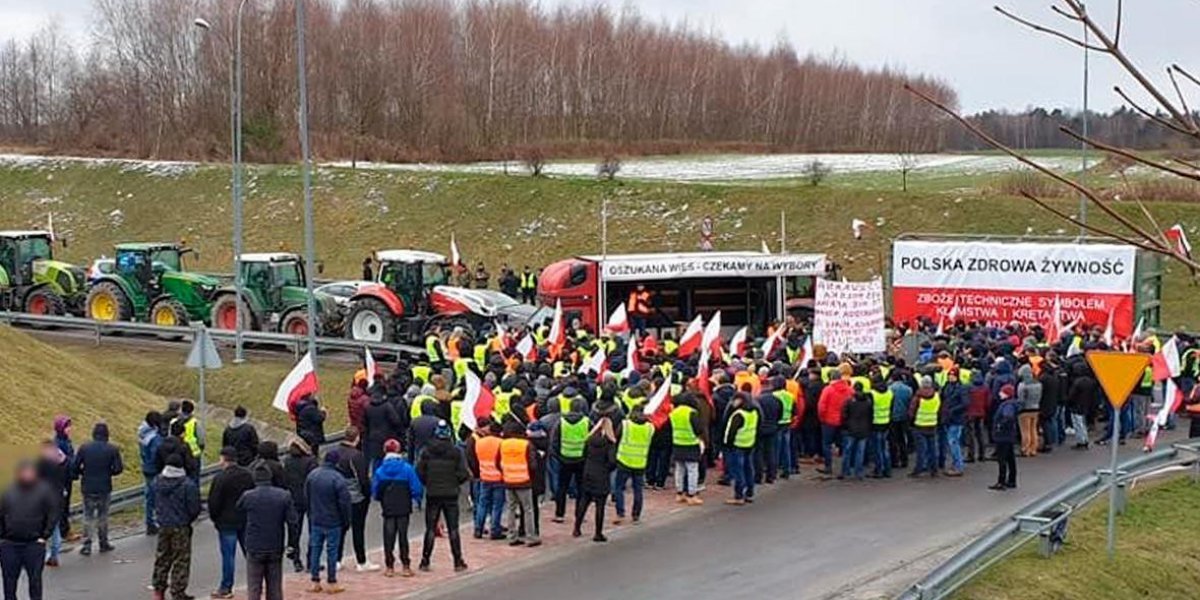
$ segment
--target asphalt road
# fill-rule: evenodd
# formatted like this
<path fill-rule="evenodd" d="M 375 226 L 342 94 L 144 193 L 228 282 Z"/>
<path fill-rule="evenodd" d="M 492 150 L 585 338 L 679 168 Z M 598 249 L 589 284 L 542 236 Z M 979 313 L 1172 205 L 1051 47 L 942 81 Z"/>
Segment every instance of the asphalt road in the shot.
<path fill-rule="evenodd" d="M 517 570 L 496 569 L 419 594 L 423 598 L 442 598 L 492 600 L 498 597 L 626 600 L 651 595 L 658 600 L 732 599 L 769 597 L 820 598 L 855 596 L 881 577 L 892 576 L 906 584 L 923 574 L 919 569 L 901 569 L 924 556 L 962 544 L 1032 500 L 1085 471 L 1107 465 L 1108 449 L 1094 448 L 1086 453 L 1064 449 L 1032 459 L 1019 459 L 1019 490 L 1000 493 L 985 489 L 995 478 L 996 463 L 969 464 L 966 477 L 912 480 L 901 476 L 886 481 L 846 482 L 791 481 L 764 492 L 752 507 L 726 507 L 719 503 L 726 488 L 710 487 L 707 506 L 659 524 L 620 532 L 606 545 L 585 544 Z M 116 552 L 84 558 L 74 552 L 64 555 L 61 568 L 46 572 L 47 600 L 143 597 L 147 592 L 154 556 L 155 539 L 139 535 L 116 541 Z M 190 592 L 204 598 L 215 589 L 219 578 L 219 554 L 212 524 L 201 521 L 195 531 Z M 368 548 L 381 545 L 377 511 L 368 520 Z M 238 586 L 244 585 L 244 569 L 239 556 Z M 1127 456 L 1141 448 L 1133 443 L 1121 450 Z M 1181 436 L 1172 434 L 1159 442 L 1167 445 Z M 409 533 L 422 534 L 418 518 Z"/>

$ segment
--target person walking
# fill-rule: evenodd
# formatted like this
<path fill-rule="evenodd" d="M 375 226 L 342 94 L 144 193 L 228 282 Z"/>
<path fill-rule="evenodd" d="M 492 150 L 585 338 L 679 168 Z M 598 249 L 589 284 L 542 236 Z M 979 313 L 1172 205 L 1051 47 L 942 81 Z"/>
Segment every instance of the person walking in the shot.
<path fill-rule="evenodd" d="M 192 525 L 201 513 L 199 489 L 184 470 L 184 457 L 172 453 L 166 460 L 164 468 L 155 483 L 157 519 L 160 529 L 158 537 L 152 580 L 155 600 L 164 600 L 169 589 L 172 600 L 190 600 L 187 590 L 190 577 L 192 542 Z"/>
<path fill-rule="evenodd" d="M 289 521 L 287 527 L 287 557 L 291 560 L 296 573 L 304 572 L 305 568 L 302 556 L 300 542 L 305 516 L 308 512 L 308 502 L 306 492 L 306 482 L 308 477 L 317 467 L 317 461 L 305 442 L 298 437 L 293 437 L 288 444 L 288 452 L 283 461 L 286 487 L 288 491 L 297 517 L 294 521 Z"/>
<path fill-rule="evenodd" d="M 235 408 L 233 417 L 222 435 L 222 448 L 231 447 L 237 451 L 236 464 L 248 469 L 258 456 L 259 444 L 259 435 L 253 424 L 248 421 L 248 410 L 241 405 Z"/>
<path fill-rule="evenodd" d="M 731 406 L 732 411 L 726 425 L 724 436 L 724 444 L 727 451 L 724 457 L 726 470 L 730 472 L 734 495 L 726 503 L 732 505 L 742 505 L 753 502 L 755 480 L 753 456 L 758 435 L 759 417 L 758 407 L 750 399 L 746 392 L 737 392 Z"/>
<path fill-rule="evenodd" d="M 308 566 L 312 584 L 308 590 L 313 593 L 326 592 L 330 594 L 340 593 L 345 590 L 337 581 L 338 564 L 340 560 L 339 549 L 343 532 L 349 527 L 352 515 L 349 487 L 345 478 L 337 468 L 340 461 L 340 449 L 331 449 L 326 454 L 322 465 L 311 472 L 305 482 L 305 497 L 308 502 L 309 526 L 309 541 Z M 326 559 L 326 587 L 321 585 L 322 551 Z"/>
<path fill-rule="evenodd" d="M 109 510 L 114 478 L 122 473 L 124 468 L 120 451 L 117 447 L 109 442 L 109 432 L 107 424 L 101 421 L 94 426 L 92 440 L 80 447 L 76 456 L 73 470 L 74 478 L 80 479 L 80 486 L 84 501 L 84 537 L 80 552 L 83 557 L 92 554 L 93 539 L 98 537 L 100 553 L 106 553 L 115 549 L 109 542 Z"/>
<path fill-rule="evenodd" d="M 35 465 L 30 462 L 23 462 L 17 467 L 15 483 L 0 497 L 0 571 L 2 575 L 4 600 L 17 600 L 17 589 L 22 572 L 26 574 L 29 600 L 43 600 L 42 577 L 46 550 L 45 546 L 58 524 L 61 512 L 59 494 L 52 489 L 51 485 L 40 479 Z"/>
<path fill-rule="evenodd" d="M 631 485 L 632 503 L 631 519 L 635 523 L 639 523 L 642 515 L 644 503 L 645 471 L 647 466 L 650 447 L 655 431 L 655 425 L 648 420 L 641 409 L 644 403 L 637 403 L 628 418 L 620 423 L 619 441 L 616 453 L 617 466 L 612 489 L 616 514 L 615 524 L 620 525 L 626 516 L 625 505 L 625 488 L 627 483 Z"/>
<path fill-rule="evenodd" d="M 864 464 L 867 442 L 871 435 L 874 411 L 869 395 L 865 390 L 856 389 L 856 393 L 852 400 L 846 403 L 843 409 L 844 451 L 842 470 L 837 479 L 851 477 L 861 481 L 864 477 Z"/>
<path fill-rule="evenodd" d="M 425 515 L 425 531 L 420 570 L 426 572 L 430 570 L 430 561 L 434 547 L 435 534 L 440 519 L 444 517 L 454 563 L 454 571 L 461 572 L 468 568 L 463 558 L 459 528 L 459 497 L 461 485 L 470 480 L 470 474 L 461 451 L 453 445 L 450 425 L 443 420 L 439 422 L 434 438 L 422 452 L 416 464 L 416 471 L 425 489 L 426 500 Z"/>
<path fill-rule="evenodd" d="M 912 433 L 916 449 L 916 458 L 914 468 L 910 473 L 910 477 L 919 477 L 923 473 L 928 472 L 930 476 L 936 478 L 938 474 L 937 463 L 938 450 L 936 434 L 941 408 L 941 398 L 933 386 L 933 380 L 929 375 L 922 375 L 910 407 L 909 419 L 912 423 Z"/>
<path fill-rule="evenodd" d="M 372 483 L 371 497 L 380 503 L 383 520 L 383 539 L 385 562 L 385 577 L 395 577 L 395 548 L 398 542 L 403 577 L 413 577 L 408 537 L 409 521 L 413 508 L 424 494 L 424 489 L 413 467 L 401 454 L 401 444 L 396 438 L 384 441 L 385 455 L 371 478 Z"/>
<path fill-rule="evenodd" d="M 59 557 L 61 552 L 62 538 L 58 523 L 61 518 L 61 506 L 66 500 L 71 483 L 71 465 L 52 438 L 42 442 L 41 455 L 37 464 L 37 474 L 39 479 L 45 483 L 55 497 L 58 513 L 51 515 L 54 525 L 48 537 L 44 538 L 48 546 L 46 550 L 45 561 L 45 566 L 54 568 L 59 566 Z"/>
<path fill-rule="evenodd" d="M 146 535 L 157 535 L 158 527 L 155 518 L 155 502 L 154 483 L 159 471 L 157 461 L 158 451 L 163 442 L 161 414 L 156 411 L 149 411 L 137 430 L 140 464 L 144 482 L 144 511 L 145 531 Z"/>
<path fill-rule="evenodd" d="M 685 393 L 680 396 L 676 405 L 669 414 L 672 436 L 672 460 L 674 464 L 674 474 L 677 502 L 694 506 L 703 504 L 703 500 L 698 497 L 699 473 L 699 463 L 704 450 L 704 437 L 707 433 L 696 405 L 695 396 L 690 393 Z"/>
<path fill-rule="evenodd" d="M 222 449 L 219 466 L 220 470 L 214 477 L 209 490 L 208 499 L 208 511 L 212 522 L 217 531 L 218 543 L 221 562 L 221 577 L 217 589 L 210 597 L 215 598 L 233 598 L 233 589 L 236 567 L 236 550 L 241 545 L 245 554 L 244 540 L 245 522 L 237 507 L 238 502 L 242 494 L 254 488 L 255 484 L 253 476 L 249 470 L 238 464 L 239 450 L 230 445 Z"/>
<path fill-rule="evenodd" d="M 338 446 L 340 458 L 337 464 L 337 469 L 346 480 L 351 504 L 351 518 L 349 531 L 342 530 L 339 542 L 338 555 L 343 557 L 346 535 L 351 534 L 354 551 L 355 568 L 357 572 L 372 572 L 380 570 L 380 566 L 369 561 L 366 551 L 365 527 L 371 500 L 370 468 L 365 456 L 358 448 L 360 441 L 360 434 L 358 429 L 352 425 L 347 427 L 344 434 L 345 438 Z"/>
<path fill-rule="evenodd" d="M 584 452 L 591 424 L 586 414 L 587 410 L 587 401 L 578 396 L 574 387 L 567 387 L 564 393 L 565 397 L 570 399 L 564 403 L 570 410 L 563 415 L 551 430 L 551 455 L 558 459 L 558 476 L 557 487 L 554 491 L 555 499 L 555 513 L 552 520 L 557 524 L 565 521 L 567 495 L 573 486 L 577 489 L 581 482 L 584 463 Z"/>
<path fill-rule="evenodd" d="M 482 539 L 486 532 L 487 522 L 491 521 L 490 538 L 494 540 L 504 539 L 503 527 L 501 522 L 504 512 L 505 490 L 500 463 L 500 448 L 502 441 L 499 427 L 486 417 L 481 419 L 476 430 L 466 443 L 465 452 L 469 468 L 475 481 L 475 498 L 473 519 L 474 529 L 473 534 L 476 539 Z"/>
<path fill-rule="evenodd" d="M 502 477 L 506 492 L 507 517 L 506 521 L 510 546 L 526 545 L 530 547 L 540 546 L 540 525 L 537 513 L 538 506 L 534 498 L 534 478 L 539 472 L 537 465 L 537 451 L 527 437 L 525 428 L 517 420 L 508 420 L 503 427 L 503 438 L 500 448 L 500 465 Z"/>
<path fill-rule="evenodd" d="M 595 524 L 593 542 L 606 542 L 607 538 L 603 534 L 605 508 L 611 488 L 612 475 L 617 463 L 616 454 L 617 444 L 612 422 L 609 418 L 605 417 L 599 420 L 589 433 L 585 451 L 583 476 L 576 504 L 573 537 L 580 537 L 582 533 L 581 528 L 589 507 L 595 505 Z"/>
<path fill-rule="evenodd" d="M 1027 364 L 1019 368 L 1017 374 L 1019 381 L 1016 390 L 1016 397 L 1021 405 L 1019 420 L 1021 451 L 1021 456 L 1028 457 L 1035 457 L 1040 446 L 1038 432 L 1038 421 L 1040 414 L 1040 405 L 1043 388 L 1041 382 L 1036 379 L 1032 367 Z"/>
<path fill-rule="evenodd" d="M 1018 440 L 1019 416 L 1022 404 L 1015 396 L 1015 390 L 1011 384 L 1006 384 L 999 389 L 999 404 L 993 418 L 992 438 L 998 465 L 998 481 L 988 489 L 1000 491 L 1016 488 L 1017 478 L 1015 446 Z"/>
<path fill-rule="evenodd" d="M 240 518 L 245 524 L 245 541 L 243 550 L 246 558 L 247 586 L 247 600 L 262 600 L 264 591 L 266 600 L 284 600 L 282 563 L 285 545 L 285 534 L 299 519 L 290 492 L 273 485 L 271 469 L 261 464 L 253 468 L 254 488 L 241 495 L 235 506 Z"/>

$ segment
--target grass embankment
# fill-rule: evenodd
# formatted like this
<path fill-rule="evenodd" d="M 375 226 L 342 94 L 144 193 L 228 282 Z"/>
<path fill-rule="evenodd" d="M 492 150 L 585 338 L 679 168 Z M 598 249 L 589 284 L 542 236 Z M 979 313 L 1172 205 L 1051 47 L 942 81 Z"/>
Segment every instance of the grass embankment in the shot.
<path fill-rule="evenodd" d="M 148 410 L 162 409 L 163 397 L 131 383 L 88 359 L 36 340 L 7 326 L 0 325 L 0 362 L 4 367 L 0 383 L 0 443 L 0 482 L 6 482 L 16 459 L 35 456 L 40 441 L 53 436 L 53 420 L 59 414 L 69 415 L 74 421 L 73 440 L 77 447 L 90 440 L 94 424 L 101 420 L 108 422 L 112 442 L 120 447 L 127 466 L 126 473 L 119 478 L 119 487 L 132 484 L 139 477 L 136 429 Z"/>
<path fill-rule="evenodd" d="M 532 178 L 527 176 L 482 175 L 321 168 L 315 179 L 318 258 L 326 264 L 325 277 L 357 278 L 362 258 L 373 249 L 411 247 L 447 252 L 452 230 L 468 262 L 483 259 L 494 273 L 502 263 L 539 266 L 575 254 L 600 251 L 602 200 L 609 199 L 609 252 L 696 250 L 701 220 L 707 215 L 714 217 L 717 249 L 758 250 L 763 238 L 777 251 L 781 213 L 787 214 L 787 250 L 797 252 L 823 252 L 842 265 L 849 278 L 866 278 L 884 271 L 892 239 L 903 233 L 935 233 L 1073 235 L 1076 229 L 1022 199 L 995 193 L 996 174 L 912 174 L 909 193 L 900 192 L 898 173 L 834 175 L 819 188 L 796 182 L 698 184 L 640 181 Z M 185 239 L 200 252 L 198 269 L 227 271 L 231 256 L 228 170 L 221 166 L 161 172 L 62 163 L 56 166 L 0 167 L 0 204 L 6 208 L 2 227 L 42 226 L 52 210 L 57 228 L 71 240 L 62 257 L 82 263 L 107 252 L 118 241 Z M 246 202 L 247 248 L 255 251 L 302 248 L 301 182 L 295 166 L 258 166 L 248 169 Z M 1200 327 L 1200 305 L 1183 269 L 1171 266 L 1165 282 L 1163 325 Z M 1196 205 L 1158 201 L 1151 206 L 1160 223 L 1195 223 Z M 853 240 L 849 223 L 856 217 L 872 225 L 862 241 Z M 1133 219 L 1144 220 L 1135 204 L 1117 203 L 1116 209 Z M 1094 209 L 1089 217 L 1097 226 L 1111 226 L 1111 220 Z M 1052 201 L 1070 214 L 1078 207 L 1073 198 Z"/>
<path fill-rule="evenodd" d="M 1200 571 L 1196 563 L 1200 550 L 1200 521 L 1195 516 L 1195 508 L 1200 502 L 1200 487 L 1186 477 L 1136 492 L 1131 498 L 1126 513 L 1118 518 L 1117 557 L 1111 561 L 1106 558 L 1107 500 L 1099 500 L 1071 521 L 1067 544 L 1062 552 L 1047 560 L 1038 555 L 1036 547 L 1030 545 L 988 571 L 957 594 L 956 600 L 1025 600 L 1033 598 L 1065 600 L 1125 600 L 1133 598 L 1153 598 L 1157 600 L 1189 600 L 1197 598 L 1200 588 Z"/>

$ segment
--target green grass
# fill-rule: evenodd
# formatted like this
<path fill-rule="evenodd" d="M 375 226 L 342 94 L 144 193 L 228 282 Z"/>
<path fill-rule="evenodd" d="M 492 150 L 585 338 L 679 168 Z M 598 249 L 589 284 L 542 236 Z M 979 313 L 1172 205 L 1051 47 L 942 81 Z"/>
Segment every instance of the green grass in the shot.
<path fill-rule="evenodd" d="M 1200 487 L 1187 478 L 1179 478 L 1132 494 L 1126 513 L 1118 518 L 1117 553 L 1115 560 L 1108 560 L 1106 554 L 1107 501 L 1103 498 L 1095 502 L 1070 524 L 1068 543 L 1062 552 L 1049 559 L 1040 558 L 1034 546 L 1026 547 L 985 573 L 954 596 L 958 600 L 1025 600 L 1033 598 L 1051 600 L 1125 600 L 1133 598 L 1152 598 L 1156 600 L 1188 600 L 1196 598 L 1200 589 L 1200 569 L 1196 568 L 1196 558 L 1200 553 L 1200 521 L 1194 513 L 1200 500 Z"/>
<path fill-rule="evenodd" d="M 758 250 L 762 238 L 778 249 L 780 213 L 787 213 L 789 251 L 823 252 L 844 266 L 848 278 L 863 278 L 879 274 L 885 265 L 891 240 L 901 233 L 1073 234 L 1075 229 L 1022 199 L 997 195 L 991 183 L 997 175 L 914 174 L 908 194 L 900 192 L 897 173 L 834 174 L 826 184 L 815 188 L 796 181 L 683 184 L 665 182 L 535 178 L 519 176 L 370 171 L 320 168 L 315 179 L 318 257 L 326 268 L 323 276 L 357 278 L 361 259 L 374 249 L 412 247 L 447 252 L 452 230 L 468 262 L 483 259 L 494 272 L 503 263 L 539 266 L 574 254 L 600 251 L 602 199 L 609 198 L 609 252 L 695 250 L 701 221 L 708 214 L 715 219 L 717 249 Z M 71 240 L 63 258 L 82 263 L 110 251 L 114 242 L 185 239 L 200 252 L 199 269 L 227 271 L 231 257 L 228 170 L 222 166 L 203 167 L 179 176 L 161 176 L 115 168 L 72 165 L 49 168 L 0 167 L 0 202 L 6 209 L 2 227 L 42 226 L 52 210 L 57 228 Z M 295 166 L 259 166 L 248 169 L 246 214 L 248 250 L 302 249 L 301 182 Z M 1171 267 L 1165 285 L 1164 327 L 1200 326 L 1200 306 L 1182 268 Z M 1160 223 L 1194 222 L 1195 205 L 1161 202 L 1151 205 Z M 861 242 L 852 239 L 849 222 L 856 217 L 875 225 Z M 1119 204 L 1116 209 L 1131 218 L 1142 219 L 1135 204 Z M 1070 214 L 1077 205 L 1073 198 L 1055 202 Z M 1095 225 L 1111 225 L 1110 220 L 1092 209 Z M 117 225 L 109 214 L 121 210 L 124 219 Z"/>

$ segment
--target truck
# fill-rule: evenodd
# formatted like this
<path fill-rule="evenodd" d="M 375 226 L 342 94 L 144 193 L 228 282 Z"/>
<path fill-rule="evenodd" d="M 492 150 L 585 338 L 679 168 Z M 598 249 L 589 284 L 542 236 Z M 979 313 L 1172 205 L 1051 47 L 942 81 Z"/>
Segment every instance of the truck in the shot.
<path fill-rule="evenodd" d="M 70 314 L 81 315 L 87 286 L 85 273 L 82 268 L 53 259 L 53 236 L 49 231 L 32 231 L 0 231 L 0 310 L 59 316 Z"/>
<path fill-rule="evenodd" d="M 470 335 L 486 333 L 497 323 L 526 325 L 535 315 L 537 308 L 525 305 L 499 291 L 462 288 L 448 285 L 451 269 L 450 260 L 438 253 L 409 249 L 376 251 L 375 258 L 379 265 L 374 284 L 361 287 L 350 299 L 345 324 L 345 337 L 356 341 L 417 343 L 429 333 L 438 329 L 461 328 Z"/>
<path fill-rule="evenodd" d="M 161 326 L 185 326 L 193 321 L 206 321 L 210 316 L 212 302 L 222 283 L 217 277 L 184 271 L 183 256 L 193 251 L 177 243 L 125 243 L 116 245 L 114 269 L 111 273 L 101 274 L 93 279 L 86 297 L 86 316 L 97 321 L 146 321 Z"/>
<path fill-rule="evenodd" d="M 538 283 L 538 301 L 549 308 L 561 302 L 568 323 L 576 319 L 593 331 L 599 331 L 613 312 L 640 286 L 650 293 L 652 313 L 647 328 L 661 331 L 675 329 L 700 314 L 710 315 L 720 309 L 723 326 L 730 328 L 746 326 L 758 333 L 765 332 L 770 323 L 781 321 L 787 315 L 811 311 L 816 279 L 826 275 L 827 261 L 824 254 L 775 254 L 733 251 L 727 252 L 665 253 L 576 256 L 550 264 L 542 270 Z"/>
<path fill-rule="evenodd" d="M 243 325 L 246 330 L 274 331 L 296 335 L 307 335 L 311 322 L 308 313 L 307 275 L 302 259 L 294 253 L 276 252 L 272 253 L 249 253 L 241 255 L 240 260 L 242 274 L 244 302 L 238 303 L 236 287 L 229 281 L 215 292 L 209 314 L 209 321 L 213 328 L 231 330 L 236 329 L 238 307 L 243 311 Z M 317 330 L 320 335 L 341 335 L 344 314 L 333 297 L 319 292 L 314 292 L 318 313 Z"/>

